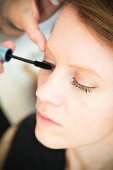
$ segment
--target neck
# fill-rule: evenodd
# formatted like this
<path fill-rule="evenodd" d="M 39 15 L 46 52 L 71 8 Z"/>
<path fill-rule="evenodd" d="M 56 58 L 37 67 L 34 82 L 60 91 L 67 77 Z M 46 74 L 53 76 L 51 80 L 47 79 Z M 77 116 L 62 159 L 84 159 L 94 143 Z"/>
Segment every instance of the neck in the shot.
<path fill-rule="evenodd" d="M 66 170 L 100 170 L 113 170 L 113 134 L 109 136 L 106 139 L 102 140 L 97 143 L 90 145 L 84 146 L 77 148 L 72 149 L 72 148 L 67 150 L 66 154 L 67 162 L 67 168 Z"/>

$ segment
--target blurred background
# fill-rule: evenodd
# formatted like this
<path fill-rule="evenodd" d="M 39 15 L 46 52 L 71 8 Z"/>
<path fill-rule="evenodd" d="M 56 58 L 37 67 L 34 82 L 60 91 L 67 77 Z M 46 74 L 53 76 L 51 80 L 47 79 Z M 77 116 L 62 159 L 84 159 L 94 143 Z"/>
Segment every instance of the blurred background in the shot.
<path fill-rule="evenodd" d="M 12 59 L 9 63 L 5 63 L 4 65 L 5 71 L 4 73 L 0 75 L 0 106 L 1 112 L 3 112 L 10 124 L 15 124 L 17 123 L 30 114 L 35 111 L 35 104 L 36 80 L 36 76 L 39 72 L 39 68 L 33 66 L 29 64 L 30 65 L 23 63 L 23 62 Z M 43 59 L 44 54 L 40 52 L 38 48 L 28 37 L 26 33 L 25 33 L 21 36 L 17 38 L 8 37 L 1 32 L 0 33 L 0 42 L 2 42 L 6 40 L 13 40 L 16 44 L 16 49 L 13 54 L 25 58 L 42 61 Z M 61 11 L 57 11 L 53 16 L 44 22 L 40 24 L 40 28 L 48 40 L 51 30 L 60 12 Z"/>

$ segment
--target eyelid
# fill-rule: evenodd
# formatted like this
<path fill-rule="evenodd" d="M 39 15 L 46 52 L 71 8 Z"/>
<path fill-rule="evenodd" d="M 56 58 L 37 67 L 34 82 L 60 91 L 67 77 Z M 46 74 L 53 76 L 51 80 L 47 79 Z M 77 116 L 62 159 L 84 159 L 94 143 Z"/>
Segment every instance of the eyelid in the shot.
<path fill-rule="evenodd" d="M 95 85 L 96 84 L 102 85 L 104 82 L 104 78 L 103 80 L 102 76 L 99 76 L 101 75 L 94 70 L 90 69 L 84 67 L 84 68 L 78 66 L 72 65 L 69 66 L 74 70 L 75 73 L 75 69 L 77 73 L 80 73 L 80 77 L 83 73 L 83 78 L 85 74 L 85 77 L 89 77 L 89 81 L 90 79 L 91 78 Z"/>
<path fill-rule="evenodd" d="M 88 88 L 95 88 L 96 86 L 92 84 L 92 86 L 90 83 L 90 86 L 87 82 L 87 85 L 85 81 L 83 82 L 82 80 L 82 82 L 76 79 L 75 75 L 73 78 L 73 81 L 75 81 L 79 84 L 85 88 L 85 87 Z"/>
<path fill-rule="evenodd" d="M 85 91 L 87 94 L 87 92 L 91 92 L 92 90 L 96 88 L 97 87 L 93 87 L 85 86 L 81 84 L 74 78 L 73 77 L 72 83 L 71 81 L 72 85 L 73 85 L 81 90 Z"/>
<path fill-rule="evenodd" d="M 96 87 L 93 83 L 88 82 L 88 80 L 82 80 L 84 81 L 78 80 L 75 78 L 78 83 L 85 87 L 93 88 Z"/>
<path fill-rule="evenodd" d="M 75 78 L 77 81 L 78 82 L 81 84 L 85 85 L 83 86 L 93 87 L 97 86 L 99 82 L 96 76 L 93 75 L 85 72 L 79 71 L 75 71 L 77 72 L 73 73 Z"/>

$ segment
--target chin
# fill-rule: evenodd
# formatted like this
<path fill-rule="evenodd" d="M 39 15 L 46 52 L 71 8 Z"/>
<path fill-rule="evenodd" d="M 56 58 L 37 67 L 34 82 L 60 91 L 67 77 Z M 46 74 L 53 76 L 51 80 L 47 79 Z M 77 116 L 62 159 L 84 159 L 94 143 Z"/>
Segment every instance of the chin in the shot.
<path fill-rule="evenodd" d="M 59 137 L 56 135 L 52 133 L 46 132 L 48 131 L 41 129 L 37 124 L 35 130 L 35 135 L 39 142 L 45 146 L 52 149 L 66 149 L 67 147 L 66 148 L 66 144 L 65 140 L 61 139 L 61 137 Z"/>

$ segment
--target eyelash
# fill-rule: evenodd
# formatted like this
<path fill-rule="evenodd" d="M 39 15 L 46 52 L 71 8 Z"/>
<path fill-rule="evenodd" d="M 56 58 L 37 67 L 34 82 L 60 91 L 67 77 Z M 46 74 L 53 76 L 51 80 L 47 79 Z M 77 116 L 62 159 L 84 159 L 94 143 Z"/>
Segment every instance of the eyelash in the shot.
<path fill-rule="evenodd" d="M 46 61 L 47 60 L 44 60 L 42 61 L 51 67 L 48 71 L 53 71 L 54 70 L 56 66 L 55 65 L 51 63 Z"/>
<path fill-rule="evenodd" d="M 82 90 L 87 93 L 89 92 L 89 94 L 94 87 L 88 87 L 78 83 L 75 78 L 73 78 L 72 85 L 73 85 L 78 88 Z"/>
<path fill-rule="evenodd" d="M 78 89 L 82 90 L 87 93 L 89 92 L 89 94 L 94 87 L 88 87 L 78 83 L 76 79 L 73 77 L 73 81 L 70 83 L 77 88 L 80 88 Z M 45 60 L 43 61 L 45 62 L 51 66 L 51 69 L 48 71 L 53 71 L 54 70 L 56 66 L 54 64 L 50 63 Z"/>

